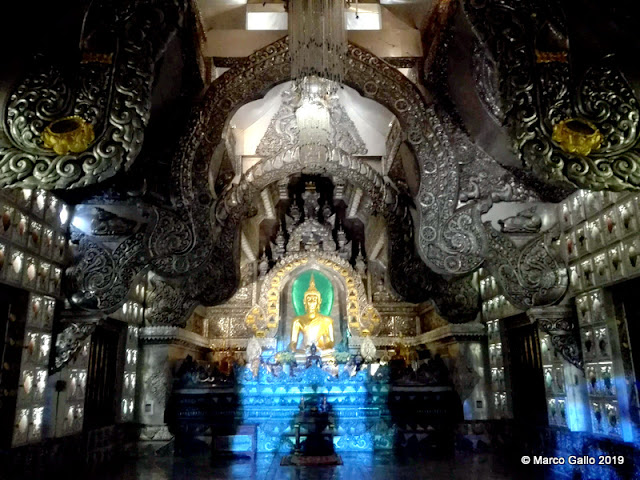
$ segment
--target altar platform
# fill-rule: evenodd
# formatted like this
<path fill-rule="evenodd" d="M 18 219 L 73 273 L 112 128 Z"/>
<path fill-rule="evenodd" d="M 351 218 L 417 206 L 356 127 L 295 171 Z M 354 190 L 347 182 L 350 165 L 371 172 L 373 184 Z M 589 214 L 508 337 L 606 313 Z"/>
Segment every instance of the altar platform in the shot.
<path fill-rule="evenodd" d="M 304 441 L 308 426 L 300 425 L 300 412 L 312 405 L 327 409 L 333 419 L 324 427 L 336 452 L 359 452 L 410 448 L 444 450 L 453 449 L 453 434 L 459 413 L 459 402 L 451 386 L 392 381 L 388 365 L 361 365 L 358 370 L 347 368 L 343 365 L 299 366 L 289 369 L 262 363 L 256 373 L 247 367 L 239 367 L 223 382 L 195 381 L 177 386 L 173 391 L 170 424 L 176 436 L 176 452 L 194 439 L 219 447 L 221 442 L 216 438 L 225 437 L 228 451 L 242 452 L 252 456 L 257 452 L 270 452 L 291 453 L 295 451 L 297 430 Z M 255 438 L 249 438 L 246 433 L 248 425 L 255 430 Z"/>

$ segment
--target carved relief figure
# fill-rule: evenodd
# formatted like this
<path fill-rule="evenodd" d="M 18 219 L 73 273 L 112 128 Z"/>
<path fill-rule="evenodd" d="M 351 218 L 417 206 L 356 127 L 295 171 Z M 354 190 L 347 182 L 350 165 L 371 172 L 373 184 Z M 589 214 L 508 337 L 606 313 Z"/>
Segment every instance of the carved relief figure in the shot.
<path fill-rule="evenodd" d="M 538 233 L 542 226 L 542 219 L 536 212 L 536 207 L 534 207 L 521 211 L 517 215 L 498 221 L 501 227 L 501 232 L 506 233 Z"/>
<path fill-rule="evenodd" d="M 95 209 L 96 215 L 91 222 L 91 231 L 92 235 L 101 236 L 113 236 L 129 234 L 133 232 L 137 222 L 129 219 L 126 219 L 104 209 L 96 207 Z"/>

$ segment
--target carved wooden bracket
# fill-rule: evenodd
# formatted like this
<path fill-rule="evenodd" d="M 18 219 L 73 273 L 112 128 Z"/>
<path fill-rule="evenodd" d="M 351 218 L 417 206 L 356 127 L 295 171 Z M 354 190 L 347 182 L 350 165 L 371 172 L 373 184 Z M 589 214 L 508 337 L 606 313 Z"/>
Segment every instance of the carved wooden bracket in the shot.
<path fill-rule="evenodd" d="M 569 306 L 548 306 L 550 307 L 531 308 L 526 312 L 532 322 L 538 321 L 539 328 L 550 336 L 553 347 L 564 359 L 584 372 L 584 366 L 576 323 L 576 316 L 573 308 Z"/>
<path fill-rule="evenodd" d="M 59 371 L 72 360 L 75 358 L 80 351 L 86 339 L 94 332 L 98 322 L 73 322 L 66 325 L 64 329 L 58 333 L 55 346 L 55 359 L 51 369 L 51 374 Z"/>

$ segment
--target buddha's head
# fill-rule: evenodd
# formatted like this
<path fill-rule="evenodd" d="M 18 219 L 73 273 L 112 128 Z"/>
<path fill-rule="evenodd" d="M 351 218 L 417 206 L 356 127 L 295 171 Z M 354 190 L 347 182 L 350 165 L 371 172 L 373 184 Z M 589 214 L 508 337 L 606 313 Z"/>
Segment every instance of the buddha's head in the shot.
<path fill-rule="evenodd" d="M 310 313 L 315 313 L 319 312 L 322 300 L 320 292 L 316 289 L 315 282 L 313 274 L 312 273 L 308 289 L 304 295 L 304 302 L 305 312 Z"/>

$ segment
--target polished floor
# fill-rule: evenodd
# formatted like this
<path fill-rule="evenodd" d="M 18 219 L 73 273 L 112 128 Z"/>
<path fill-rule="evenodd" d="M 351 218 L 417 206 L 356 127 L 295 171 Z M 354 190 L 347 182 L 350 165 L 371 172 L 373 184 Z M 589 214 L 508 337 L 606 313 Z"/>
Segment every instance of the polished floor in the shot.
<path fill-rule="evenodd" d="M 446 459 L 423 459 L 415 457 L 401 457 L 391 454 L 379 454 L 347 453 L 341 455 L 344 465 L 331 467 L 302 467 L 280 466 L 281 455 L 259 454 L 256 459 L 219 460 L 213 461 L 207 456 L 183 458 L 148 456 L 124 464 L 119 467 L 97 473 L 91 477 L 96 479 L 131 480 L 216 480 L 220 479 L 265 480 L 412 480 L 427 479 L 431 480 L 468 479 L 498 480 L 539 478 L 539 472 L 528 471 L 507 466 L 498 457 L 487 454 L 458 454 Z"/>

